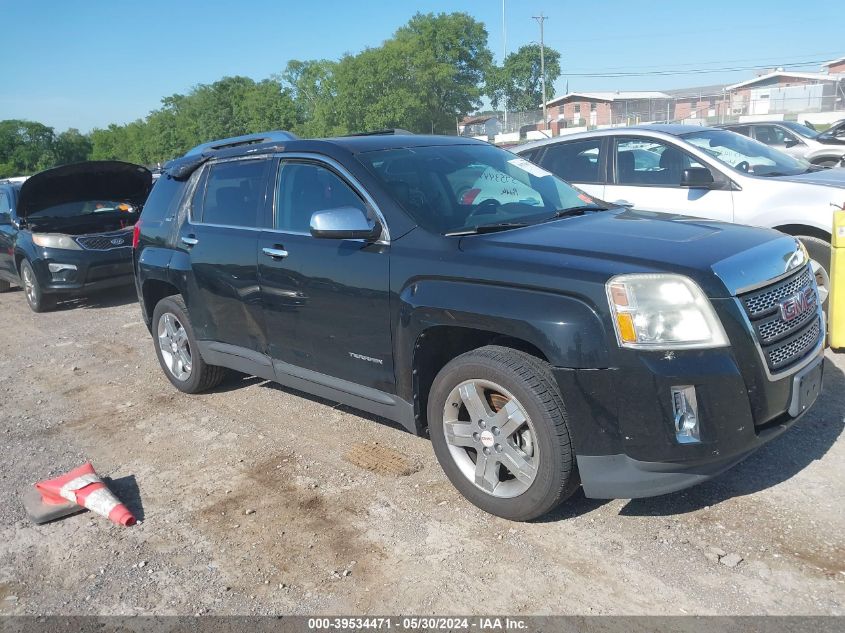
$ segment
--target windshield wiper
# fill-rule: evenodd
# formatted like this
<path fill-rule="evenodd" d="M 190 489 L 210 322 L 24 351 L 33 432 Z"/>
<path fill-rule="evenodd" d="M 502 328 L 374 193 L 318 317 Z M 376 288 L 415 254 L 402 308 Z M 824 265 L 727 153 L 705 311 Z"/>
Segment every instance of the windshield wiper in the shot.
<path fill-rule="evenodd" d="M 446 233 L 445 236 L 455 236 L 479 234 L 490 233 L 512 229 L 521 228 L 529 225 L 523 222 L 501 222 L 499 223 L 494 223 L 484 224 L 452 232 Z"/>
<path fill-rule="evenodd" d="M 582 215 L 588 211 L 601 211 L 608 210 L 607 207 L 591 204 L 587 205 L 583 205 L 565 208 L 556 210 L 552 219 L 573 216 Z"/>

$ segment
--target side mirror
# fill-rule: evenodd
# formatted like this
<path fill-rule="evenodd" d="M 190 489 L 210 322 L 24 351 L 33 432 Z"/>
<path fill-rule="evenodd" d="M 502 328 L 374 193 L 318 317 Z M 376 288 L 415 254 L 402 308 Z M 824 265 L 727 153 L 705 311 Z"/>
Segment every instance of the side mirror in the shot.
<path fill-rule="evenodd" d="M 786 148 L 791 148 L 796 146 L 800 144 L 802 142 L 797 139 L 786 139 L 784 143 L 784 144 Z"/>
<path fill-rule="evenodd" d="M 362 210 L 356 207 L 346 206 L 314 212 L 311 218 L 310 227 L 311 235 L 316 238 L 335 239 L 353 239 L 376 240 L 381 235 L 382 227 L 380 223 L 370 220 Z"/>
<path fill-rule="evenodd" d="M 702 188 L 709 189 L 715 187 L 715 182 L 712 174 L 709 169 L 701 167 L 691 167 L 684 170 L 682 176 L 680 184 L 681 187 L 696 188 Z"/>

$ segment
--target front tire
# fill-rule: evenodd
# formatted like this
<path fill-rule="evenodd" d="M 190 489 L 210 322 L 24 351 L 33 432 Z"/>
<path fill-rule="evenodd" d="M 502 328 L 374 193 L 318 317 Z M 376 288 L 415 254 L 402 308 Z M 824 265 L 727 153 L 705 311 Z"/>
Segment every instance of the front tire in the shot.
<path fill-rule="evenodd" d="M 49 311 L 55 308 L 56 304 L 56 297 L 52 295 L 44 293 L 33 268 L 29 261 L 25 259 L 21 262 L 20 271 L 20 275 L 27 302 L 30 308 L 33 312 L 40 313 Z"/>
<path fill-rule="evenodd" d="M 190 321 L 187 309 L 181 296 L 173 295 L 163 299 L 156 304 L 153 315 L 153 334 L 156 352 L 159 362 L 166 376 L 175 387 L 185 393 L 193 394 L 203 392 L 216 386 L 225 378 L 226 368 L 207 364 L 202 359 Z"/>
<path fill-rule="evenodd" d="M 548 364 L 523 352 L 499 346 L 488 346 L 458 356 L 445 366 L 435 378 L 428 400 L 429 431 L 436 456 L 448 478 L 467 499 L 482 510 L 510 520 L 527 521 L 544 515 L 570 496 L 579 485 L 564 404 Z"/>
<path fill-rule="evenodd" d="M 830 243 L 818 237 L 802 235 L 797 236 L 806 248 L 810 258 L 813 262 L 813 269 L 819 289 L 820 299 L 823 306 L 826 307 L 830 288 L 831 247 Z"/>
<path fill-rule="evenodd" d="M 6 280 L 0 279 L 0 293 L 2 293 L 9 292 L 11 288 L 11 284 L 10 282 Z"/>

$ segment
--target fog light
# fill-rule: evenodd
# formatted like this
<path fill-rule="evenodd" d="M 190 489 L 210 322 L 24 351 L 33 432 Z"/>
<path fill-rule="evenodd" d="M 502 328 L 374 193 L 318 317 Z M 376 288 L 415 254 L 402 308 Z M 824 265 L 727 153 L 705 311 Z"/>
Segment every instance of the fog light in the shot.
<path fill-rule="evenodd" d="M 69 282 L 76 276 L 77 266 L 73 264 L 55 263 L 48 263 L 48 268 L 51 274 L 52 280 L 56 282 Z"/>
<path fill-rule="evenodd" d="M 77 266 L 73 264 L 53 263 L 49 263 L 48 268 L 51 273 L 57 273 L 65 271 L 77 271 Z"/>
<path fill-rule="evenodd" d="M 672 386 L 671 391 L 676 439 L 681 444 L 700 442 L 700 433 L 696 394 L 694 386 Z"/>

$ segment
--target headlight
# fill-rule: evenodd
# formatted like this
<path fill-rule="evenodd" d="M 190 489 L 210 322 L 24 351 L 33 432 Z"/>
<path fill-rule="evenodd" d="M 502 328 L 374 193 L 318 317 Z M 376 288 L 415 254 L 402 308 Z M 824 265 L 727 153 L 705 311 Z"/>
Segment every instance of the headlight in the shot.
<path fill-rule="evenodd" d="M 670 274 L 630 274 L 613 277 L 605 284 L 618 342 L 623 347 L 658 350 L 708 348 L 729 345 L 723 328 L 710 303 L 697 284 L 685 276 Z"/>
<path fill-rule="evenodd" d="M 52 248 L 68 250 L 81 250 L 81 248 L 70 236 L 61 234 L 52 234 L 44 233 L 42 234 L 33 234 L 32 237 L 34 243 L 39 246 L 47 248 Z"/>

